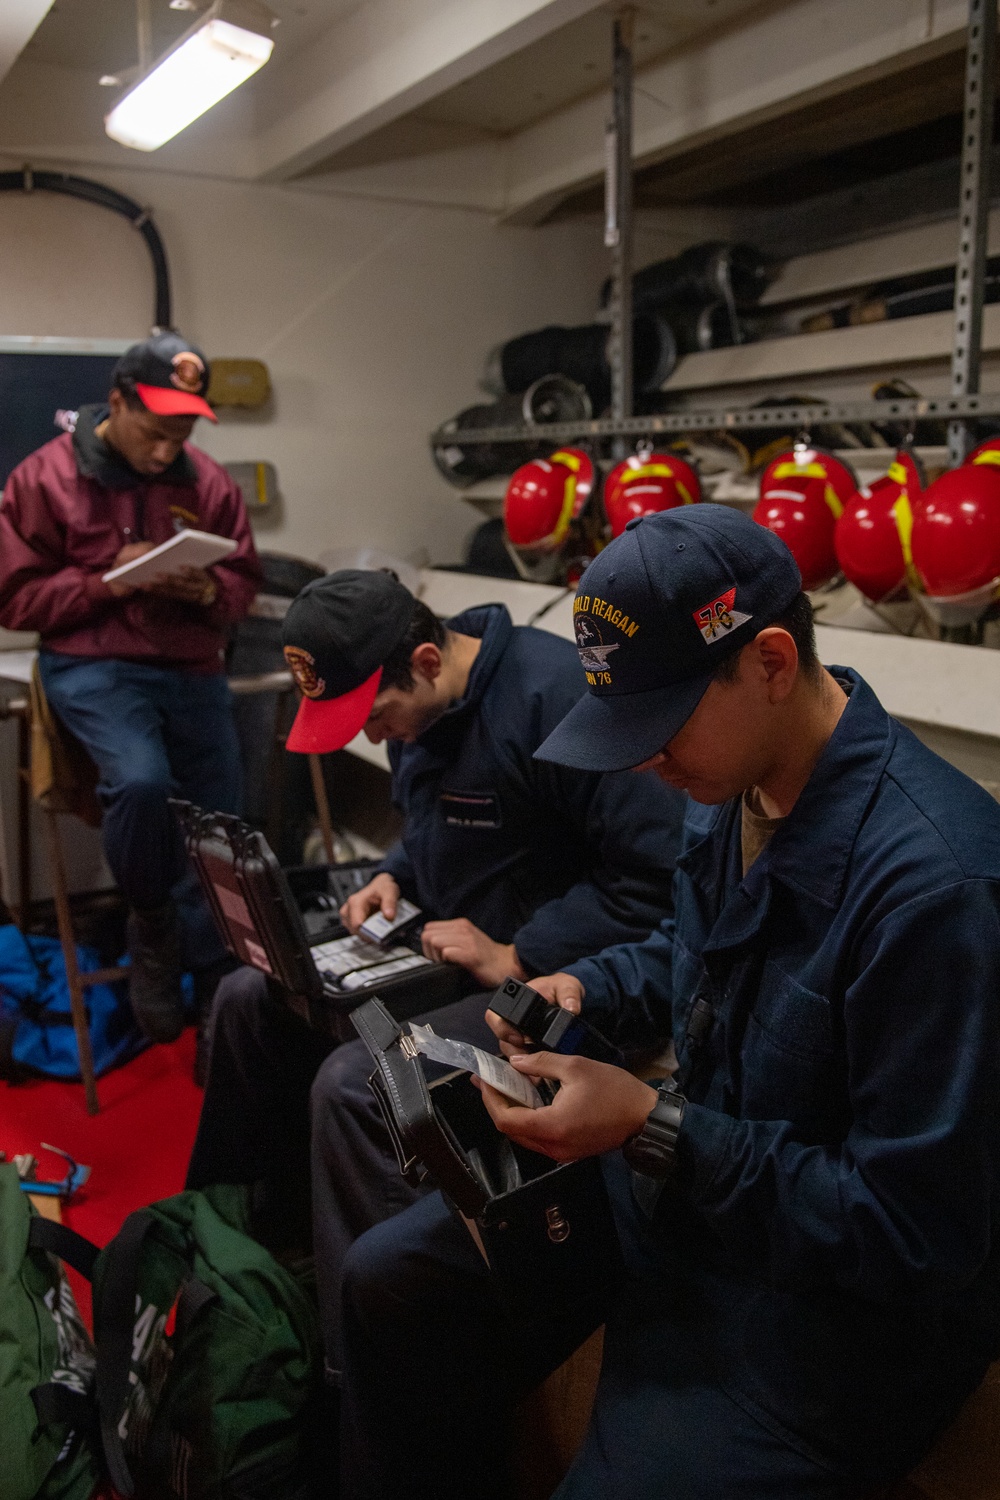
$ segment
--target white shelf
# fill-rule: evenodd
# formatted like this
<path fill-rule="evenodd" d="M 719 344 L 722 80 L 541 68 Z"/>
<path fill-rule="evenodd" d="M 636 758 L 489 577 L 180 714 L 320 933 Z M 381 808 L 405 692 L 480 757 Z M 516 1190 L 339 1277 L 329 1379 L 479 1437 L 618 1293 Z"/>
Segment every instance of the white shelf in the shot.
<path fill-rule="evenodd" d="M 949 218 L 937 222 L 793 258 L 784 264 L 778 276 L 761 298 L 760 306 L 771 306 L 841 293 L 890 278 L 900 277 L 954 265 L 957 253 L 959 232 L 957 219 Z M 989 221 L 988 254 L 1000 253 L 1000 210 L 992 210 Z"/>
<path fill-rule="evenodd" d="M 670 392 L 699 391 L 714 387 L 726 387 L 860 369 L 881 367 L 887 371 L 897 364 L 949 358 L 952 348 L 954 319 L 950 310 L 904 319 L 769 340 L 687 355 L 681 359 L 663 389 Z M 984 308 L 982 348 L 985 354 L 1000 350 L 1000 304 Z"/>

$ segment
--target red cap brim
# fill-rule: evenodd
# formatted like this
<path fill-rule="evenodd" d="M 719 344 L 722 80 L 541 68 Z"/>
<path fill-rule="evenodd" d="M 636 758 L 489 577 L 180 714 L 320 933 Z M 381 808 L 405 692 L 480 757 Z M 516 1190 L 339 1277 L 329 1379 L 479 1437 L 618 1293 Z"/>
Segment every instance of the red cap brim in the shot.
<path fill-rule="evenodd" d="M 286 749 L 300 753 L 328 753 L 341 749 L 351 741 L 364 726 L 378 692 L 383 670 L 381 666 L 358 687 L 336 698 L 324 701 L 303 698 L 286 742 Z"/>
<path fill-rule="evenodd" d="M 206 400 L 199 395 L 169 388 L 136 383 L 136 391 L 144 406 L 156 415 L 167 416 L 199 416 L 206 417 L 213 422 L 217 422 L 218 418 Z"/>

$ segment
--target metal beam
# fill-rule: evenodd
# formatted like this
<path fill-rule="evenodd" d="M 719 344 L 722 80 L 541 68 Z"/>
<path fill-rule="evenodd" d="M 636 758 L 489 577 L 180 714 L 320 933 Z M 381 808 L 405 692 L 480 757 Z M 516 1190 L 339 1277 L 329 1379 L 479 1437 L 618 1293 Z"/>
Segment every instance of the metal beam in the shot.
<path fill-rule="evenodd" d="M 959 215 L 960 230 L 955 287 L 955 316 L 951 390 L 953 396 L 962 397 L 979 392 L 983 313 L 990 193 L 990 167 L 996 87 L 997 0 L 969 0 Z M 954 466 L 963 462 L 971 435 L 968 424 L 956 420 L 949 425 L 949 460 Z"/>
<path fill-rule="evenodd" d="M 602 0 L 365 0 L 364 5 L 341 5 L 341 16 L 314 44 L 264 69 L 255 90 L 260 171 L 265 179 L 284 180 L 313 167 L 342 150 L 599 6 Z"/>
<path fill-rule="evenodd" d="M 0 7 L 0 81 L 5 77 L 51 7 L 52 0 L 4 0 Z"/>
<path fill-rule="evenodd" d="M 766 407 L 693 409 L 616 420 L 611 418 L 586 421 L 463 429 L 460 434 L 440 428 L 430 435 L 432 446 L 551 441 L 554 445 L 577 438 L 636 436 L 750 428 L 762 430 L 809 428 L 828 423 L 940 420 L 1000 415 L 1000 392 L 956 397 L 847 401 Z"/>

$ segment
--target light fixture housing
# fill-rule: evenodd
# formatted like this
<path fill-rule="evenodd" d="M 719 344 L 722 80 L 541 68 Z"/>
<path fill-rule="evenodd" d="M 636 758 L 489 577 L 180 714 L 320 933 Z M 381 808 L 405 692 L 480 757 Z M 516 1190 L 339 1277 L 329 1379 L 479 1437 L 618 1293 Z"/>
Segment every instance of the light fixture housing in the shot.
<path fill-rule="evenodd" d="M 127 90 L 104 119 L 108 137 L 132 149 L 155 151 L 257 72 L 270 57 L 274 43 L 270 33 L 279 21 L 260 0 L 215 0 L 200 18 Z"/>

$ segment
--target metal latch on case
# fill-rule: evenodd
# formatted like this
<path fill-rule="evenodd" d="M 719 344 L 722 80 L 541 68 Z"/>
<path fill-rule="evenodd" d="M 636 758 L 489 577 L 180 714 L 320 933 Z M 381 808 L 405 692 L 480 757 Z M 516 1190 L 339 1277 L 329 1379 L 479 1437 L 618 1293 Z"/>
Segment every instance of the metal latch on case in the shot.
<path fill-rule="evenodd" d="M 547 1234 L 550 1240 L 555 1243 L 561 1243 L 567 1239 L 572 1228 L 569 1223 L 564 1217 L 561 1209 L 557 1204 L 546 1209 L 545 1214 L 547 1229 Z"/>

